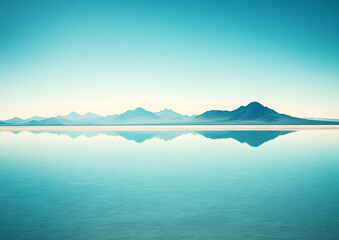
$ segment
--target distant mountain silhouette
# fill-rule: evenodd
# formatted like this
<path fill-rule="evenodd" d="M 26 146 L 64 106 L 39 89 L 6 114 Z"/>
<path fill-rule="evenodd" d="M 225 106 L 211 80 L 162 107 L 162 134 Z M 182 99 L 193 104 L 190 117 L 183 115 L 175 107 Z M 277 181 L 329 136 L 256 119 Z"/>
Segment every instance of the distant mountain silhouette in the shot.
<path fill-rule="evenodd" d="M 30 125 L 34 126 L 45 125 L 105 125 L 144 124 L 191 125 L 246 125 L 331 125 L 338 125 L 339 122 L 314 120 L 293 117 L 285 114 L 281 114 L 269 108 L 264 106 L 257 102 L 252 102 L 246 106 L 242 106 L 232 111 L 218 110 L 212 110 L 196 116 L 194 115 L 190 117 L 186 115 L 182 115 L 169 109 L 165 109 L 159 112 L 154 113 L 139 107 L 133 110 L 129 110 L 119 115 L 113 115 L 103 116 L 92 113 L 87 113 L 83 115 L 73 112 L 65 116 L 59 115 L 55 117 L 46 118 L 40 117 L 33 117 L 26 119 L 21 119 L 16 117 L 5 121 L 0 121 L 0 125 Z"/>
<path fill-rule="evenodd" d="M 155 112 L 155 113 L 159 118 L 169 120 L 169 121 L 181 120 L 189 119 L 189 117 L 185 115 L 182 115 L 170 109 L 166 109 L 165 107 L 165 109 L 159 112 Z"/>
<path fill-rule="evenodd" d="M 118 115 L 114 115 L 102 116 L 92 113 L 87 113 L 83 115 L 81 115 L 75 112 L 71 112 L 70 114 L 62 116 L 63 115 L 59 115 L 55 117 L 46 118 L 40 117 L 32 117 L 24 120 L 19 118 L 13 118 L 4 122 L 4 124 L 9 125 L 29 125 L 33 126 L 46 125 L 94 125 L 109 124 L 113 122 L 114 120 Z"/>
<path fill-rule="evenodd" d="M 66 120 L 74 122 L 87 122 L 100 119 L 102 116 L 92 113 L 89 112 L 83 115 L 81 115 L 75 112 L 71 112 L 70 114 L 64 116 L 60 116 L 60 115 L 54 118 L 57 119 L 62 120 Z"/>
<path fill-rule="evenodd" d="M 252 102 L 246 106 L 242 106 L 232 111 L 226 111 L 214 110 L 206 112 L 203 114 L 196 116 L 196 120 L 197 119 L 224 121 L 267 121 L 271 122 L 276 120 L 279 118 L 280 114 L 273 110 L 266 107 L 257 102 Z"/>
<path fill-rule="evenodd" d="M 90 138 L 100 135 L 115 136 L 120 136 L 126 139 L 126 140 L 133 141 L 138 143 L 142 143 L 150 139 L 156 138 L 168 141 L 185 134 L 198 134 L 210 139 L 214 140 L 221 139 L 233 139 L 241 143 L 245 143 L 252 147 L 258 147 L 265 143 L 278 137 L 279 136 L 294 132 L 295 131 L 269 131 L 271 130 L 263 131 L 237 131 L 232 131 L 30 131 L 35 134 L 47 133 L 61 135 L 65 135 L 70 137 L 74 139 L 83 136 Z M 18 134 L 19 132 L 16 131 L 12 133 Z"/>
<path fill-rule="evenodd" d="M 252 102 L 246 106 L 242 106 L 232 111 L 226 111 L 216 110 L 208 111 L 194 118 L 205 123 L 224 124 L 279 124 L 284 125 L 297 124 L 331 124 L 324 121 L 314 121 L 306 119 L 298 118 L 279 113 L 269 108 L 264 106 L 257 102 Z"/>
<path fill-rule="evenodd" d="M 242 106 L 235 110 L 231 112 L 230 120 L 253 120 L 258 121 L 256 120 L 265 121 L 275 121 L 283 116 L 284 115 L 280 114 L 273 110 L 264 106 L 257 102 L 251 102 L 251 103 L 246 106 L 246 107 Z M 286 116 L 285 114 L 284 117 Z"/>
<path fill-rule="evenodd" d="M 17 117 L 15 117 L 6 121 L 4 121 L 6 124 L 11 125 L 21 125 L 25 124 L 25 120 L 22 119 Z"/>
<path fill-rule="evenodd" d="M 155 113 L 148 111 L 140 107 L 139 107 L 134 110 L 129 110 L 118 116 L 113 120 L 116 122 L 154 122 L 154 120 L 156 120 L 160 119 Z"/>
<path fill-rule="evenodd" d="M 30 118 L 24 120 L 25 122 L 36 121 L 40 121 L 45 119 L 46 118 L 35 116 L 34 117 L 30 117 Z"/>
<path fill-rule="evenodd" d="M 27 125 L 71 125 L 75 122 L 66 118 L 54 117 L 51 118 L 49 118 L 38 121 L 34 120 L 27 123 Z"/>
<path fill-rule="evenodd" d="M 307 118 L 303 118 L 306 119 L 318 121 L 328 121 L 335 122 L 339 122 L 339 119 L 327 118 L 318 118 L 311 117 Z"/>
<path fill-rule="evenodd" d="M 72 112 L 69 114 L 65 116 L 59 116 L 57 117 L 61 118 L 73 121 L 82 119 L 83 117 L 83 116 L 73 111 L 74 112 Z"/>

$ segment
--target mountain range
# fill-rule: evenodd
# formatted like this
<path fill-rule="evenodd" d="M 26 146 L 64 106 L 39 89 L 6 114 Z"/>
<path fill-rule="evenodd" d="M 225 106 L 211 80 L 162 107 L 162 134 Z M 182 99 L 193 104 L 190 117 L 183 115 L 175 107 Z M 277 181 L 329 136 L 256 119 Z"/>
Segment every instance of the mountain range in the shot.
<path fill-rule="evenodd" d="M 119 114 L 103 116 L 92 113 L 87 113 L 83 115 L 73 112 L 65 116 L 60 115 L 53 117 L 46 118 L 37 116 L 26 119 L 22 119 L 17 117 L 7 120 L 0 121 L 0 125 L 5 126 L 41 126 L 45 125 L 49 126 L 58 125 L 147 125 L 156 124 L 171 125 L 245 125 L 338 125 L 339 121 L 333 121 L 317 120 L 293 117 L 288 115 L 279 113 L 274 110 L 264 106 L 257 102 L 251 102 L 246 106 L 242 106 L 232 111 L 222 110 L 215 110 L 207 111 L 199 115 L 188 116 L 180 114 L 169 109 L 165 109 L 159 112 L 151 112 L 139 107 L 133 110 L 129 110 L 119 115 Z"/>

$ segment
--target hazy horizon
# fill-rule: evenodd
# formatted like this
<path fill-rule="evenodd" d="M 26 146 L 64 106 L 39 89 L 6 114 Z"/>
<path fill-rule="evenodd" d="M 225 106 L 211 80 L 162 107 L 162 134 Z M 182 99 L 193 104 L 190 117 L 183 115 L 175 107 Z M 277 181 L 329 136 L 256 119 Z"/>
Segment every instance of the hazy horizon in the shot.
<path fill-rule="evenodd" d="M 169 110 L 173 111 L 182 115 L 191 116 L 199 115 L 206 112 L 207 111 L 213 110 L 232 111 L 238 109 L 239 107 L 243 107 L 248 105 L 249 103 L 248 104 L 242 105 L 237 107 L 233 109 L 209 109 L 205 111 L 197 113 L 189 114 L 178 112 L 172 109 L 164 107 L 157 111 L 152 111 L 147 108 L 143 107 L 137 107 L 130 109 L 126 109 L 123 111 L 118 113 L 100 114 L 96 113 L 98 112 L 91 112 L 87 111 L 83 112 L 71 111 L 64 114 L 56 114 L 49 116 L 43 116 L 39 114 L 33 115 L 27 117 L 25 118 L 36 117 L 49 117 L 62 116 L 66 116 L 71 114 L 74 113 L 82 115 L 91 114 L 96 114 L 102 116 L 119 115 L 124 113 L 128 111 L 133 111 L 138 109 L 138 108 L 155 113 L 160 112 L 167 110 Z M 270 108 L 269 106 L 263 105 L 264 106 Z M 7 119 L 0 119 L 1 120 L 9 120 Z M 252 103 L 258 101 L 254 101 L 250 103 Z M 19 116 L 15 116 L 13 117 L 17 117 Z"/>
<path fill-rule="evenodd" d="M 137 107 L 130 109 L 125 109 L 124 111 L 120 112 L 111 113 L 105 114 L 100 114 L 96 112 L 92 112 L 86 111 L 82 112 L 74 111 L 67 112 L 63 114 L 42 115 L 40 114 L 31 115 L 24 117 L 14 116 L 10 118 L 6 119 L 0 119 L 1 120 L 9 120 L 13 118 L 17 118 L 26 119 L 34 117 L 41 117 L 45 118 L 63 116 L 67 116 L 73 113 L 75 113 L 83 116 L 87 114 L 94 114 L 102 116 L 105 116 L 120 115 L 127 112 L 128 111 L 133 111 L 137 109 L 137 108 L 141 108 L 144 110 L 156 113 L 167 110 L 171 110 L 175 112 L 180 114 L 180 115 L 192 117 L 193 116 L 197 116 L 204 113 L 208 111 L 215 110 L 229 111 L 233 111 L 241 107 L 247 106 L 249 104 L 245 104 L 237 107 L 233 109 L 208 109 L 204 111 L 200 111 L 199 113 L 188 114 L 180 112 L 178 112 L 172 109 L 164 107 L 159 110 L 154 111 L 147 109 L 149 108 L 141 107 Z M 303 118 L 318 119 L 318 118 L 311 116 L 303 116 L 305 117 L 300 117 Z M 336 118 L 320 118 L 319 116 L 319 119 L 331 119 L 336 120 Z M 265 107 L 275 110 L 276 109 L 269 107 L 271 106 L 262 105 Z M 278 113 L 285 114 L 287 113 L 285 113 L 277 111 Z M 253 101 L 256 102 L 258 101 Z"/>
<path fill-rule="evenodd" d="M 15 117 L 26 118 L 38 115 L 48 117 L 67 114 L 73 111 L 83 114 L 89 112 L 104 115 L 117 114 L 138 107 L 154 112 L 167 108 L 185 115 L 200 114 L 211 109 L 232 110 L 253 101 L 257 101 L 281 113 L 299 117 L 339 118 L 339 44 L 339 3 L 335 1 L 202 1 L 132 1 L 93 1 L 89 0 L 51 1 L 0 0 L 0 74 L 0 120 Z"/>

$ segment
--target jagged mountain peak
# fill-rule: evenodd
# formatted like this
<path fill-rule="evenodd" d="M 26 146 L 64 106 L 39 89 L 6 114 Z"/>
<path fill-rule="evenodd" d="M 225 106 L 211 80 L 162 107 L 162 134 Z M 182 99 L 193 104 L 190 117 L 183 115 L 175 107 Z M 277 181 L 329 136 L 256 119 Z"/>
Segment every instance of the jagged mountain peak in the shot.
<path fill-rule="evenodd" d="M 160 118 L 157 115 L 152 112 L 146 110 L 140 107 L 139 107 L 134 110 L 129 110 L 116 117 L 117 122 L 118 121 L 131 121 L 135 120 L 136 121 L 140 121 L 142 120 L 147 121 L 156 119 Z"/>
<path fill-rule="evenodd" d="M 21 121 L 24 120 L 18 117 L 12 117 L 14 118 L 10 119 L 11 121 L 15 120 L 19 120 Z"/>
<path fill-rule="evenodd" d="M 74 117 L 77 116 L 75 117 L 81 116 L 81 115 L 74 111 L 71 112 L 67 115 L 65 116 Z"/>
<path fill-rule="evenodd" d="M 168 109 L 166 108 L 161 111 L 154 113 L 161 118 L 166 119 L 183 119 L 187 118 L 187 117 L 176 112 L 170 109 Z"/>
<path fill-rule="evenodd" d="M 93 112 L 88 112 L 82 116 L 87 117 L 99 117 L 100 115 L 92 113 Z"/>

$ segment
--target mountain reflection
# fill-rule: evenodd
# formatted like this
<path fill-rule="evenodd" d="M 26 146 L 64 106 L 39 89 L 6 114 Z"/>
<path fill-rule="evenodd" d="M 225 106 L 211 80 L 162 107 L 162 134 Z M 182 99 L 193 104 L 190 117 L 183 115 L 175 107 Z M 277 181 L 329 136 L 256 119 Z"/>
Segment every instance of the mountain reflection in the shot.
<path fill-rule="evenodd" d="M 74 139 L 83 136 L 90 138 L 100 135 L 113 136 L 119 136 L 125 138 L 126 140 L 133 141 L 139 143 L 145 142 L 147 140 L 155 138 L 160 139 L 167 141 L 171 140 L 185 134 L 197 134 L 209 139 L 233 139 L 241 143 L 245 143 L 252 147 L 258 147 L 264 143 L 274 139 L 281 135 L 285 135 L 294 131 L 257 130 L 249 130 L 245 131 L 241 130 L 229 130 L 227 131 L 31 131 L 31 133 L 38 134 L 44 133 L 48 133 L 60 135 L 66 135 Z M 14 132 L 12 133 L 18 134 L 19 132 Z"/>
<path fill-rule="evenodd" d="M 251 146 L 254 147 L 258 147 L 264 143 L 274 139 L 281 135 L 285 135 L 294 131 L 273 131 L 269 130 L 265 131 L 255 131 L 251 130 L 253 131 L 197 131 L 195 132 L 207 138 L 214 139 L 226 139 L 231 138 L 241 143 L 246 143 Z"/>

